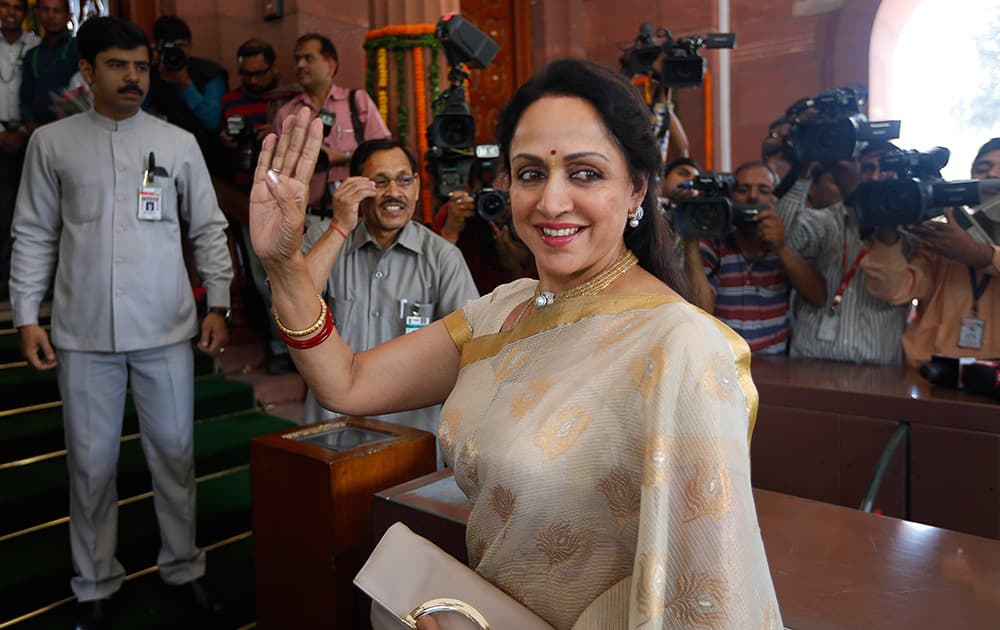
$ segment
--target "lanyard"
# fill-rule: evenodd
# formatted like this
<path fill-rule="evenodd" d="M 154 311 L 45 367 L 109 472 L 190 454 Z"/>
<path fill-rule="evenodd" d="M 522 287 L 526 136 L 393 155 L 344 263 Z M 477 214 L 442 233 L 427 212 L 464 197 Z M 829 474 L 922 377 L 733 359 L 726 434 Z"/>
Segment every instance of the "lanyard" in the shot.
<path fill-rule="evenodd" d="M 978 316 L 978 302 L 985 292 L 992 277 L 988 274 L 984 273 L 982 280 L 977 283 L 975 270 L 970 265 L 969 270 L 970 281 L 973 297 L 972 312 L 974 316 Z"/>
<path fill-rule="evenodd" d="M 867 244 L 862 247 L 849 268 L 847 268 L 847 235 L 845 229 L 843 237 L 842 260 L 842 278 L 838 288 L 834 296 L 831 309 L 836 308 L 842 302 L 844 294 L 849 284 L 858 271 L 861 262 L 868 252 L 868 248 Z"/>
<path fill-rule="evenodd" d="M 36 80 L 49 73 L 57 63 L 65 60 L 68 53 L 69 47 L 72 42 L 72 38 L 67 38 L 57 59 L 49 62 L 44 69 L 44 72 L 40 74 L 38 67 L 38 59 L 43 45 L 40 44 L 33 57 L 32 58 L 32 67 L 33 75 Z"/>

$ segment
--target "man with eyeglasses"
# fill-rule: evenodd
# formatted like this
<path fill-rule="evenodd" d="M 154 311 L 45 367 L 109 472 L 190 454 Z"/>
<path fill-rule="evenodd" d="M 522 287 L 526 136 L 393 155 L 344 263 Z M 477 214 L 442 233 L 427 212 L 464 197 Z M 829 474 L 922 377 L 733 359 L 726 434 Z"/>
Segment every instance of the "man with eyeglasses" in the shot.
<path fill-rule="evenodd" d="M 232 182 L 242 190 L 249 191 L 252 180 L 252 170 L 256 163 L 262 140 L 272 129 L 272 123 L 279 108 L 296 94 L 293 90 L 279 88 L 275 49 L 263 39 L 251 38 L 238 47 L 237 57 L 241 86 L 223 95 L 221 100 L 222 116 L 220 139 L 229 156 L 229 164 L 226 172 Z M 294 368 L 286 346 L 281 340 L 270 314 L 271 308 L 270 292 L 264 270 L 250 243 L 249 229 L 247 222 L 238 222 L 240 234 L 246 255 L 246 267 L 266 309 L 270 329 L 269 354 L 265 364 L 267 372 L 274 375 L 286 373 Z"/>
<path fill-rule="evenodd" d="M 252 130 L 259 151 L 259 144 L 272 129 L 272 122 L 280 106 L 294 95 L 291 90 L 278 90 L 278 72 L 276 66 L 276 54 L 274 48 L 264 40 L 254 38 L 242 43 L 237 52 L 238 69 L 241 80 L 240 87 L 223 95 L 221 101 L 222 112 L 221 137 L 224 146 L 233 151 L 238 150 L 238 138 L 234 136 L 232 126 L 226 123 L 238 118 L 246 129 Z M 238 171 L 236 175 L 237 183 L 249 185 L 252 181 L 252 172 Z"/>
<path fill-rule="evenodd" d="M 794 288 L 802 299 L 819 306 L 826 302 L 826 288 L 824 278 L 786 242 L 784 224 L 774 209 L 774 189 L 778 182 L 778 175 L 764 162 L 750 162 L 742 165 L 735 172 L 736 183 L 732 195 L 733 203 L 751 206 L 767 206 L 750 220 L 741 223 L 728 238 L 718 241 L 685 239 L 685 270 L 693 289 L 695 304 L 719 318 L 745 339 L 754 354 L 787 354 L 790 327 L 789 304 L 790 289 Z"/>
<path fill-rule="evenodd" d="M 350 175 L 333 195 L 333 218 L 310 226 L 303 240 L 307 264 L 317 291 L 325 293 L 341 336 L 357 353 L 424 326 L 464 306 L 467 301 L 480 296 L 459 248 L 412 219 L 421 188 L 415 159 L 407 149 L 392 139 L 366 141 L 357 147 L 350 164 Z M 386 420 L 436 433 L 439 406 L 381 417 Z M 336 415 L 320 407 L 309 392 L 304 421 L 316 422 Z"/>
<path fill-rule="evenodd" d="M 915 299 L 919 301 L 916 318 L 901 336 L 906 363 L 914 366 L 927 362 L 933 353 L 965 357 L 990 358 L 1000 356 L 1000 275 L 1000 247 L 975 241 L 956 221 L 956 213 L 964 213 L 963 209 L 948 209 L 946 222 L 929 221 L 908 230 L 918 244 L 917 254 L 908 259 L 905 255 L 902 241 L 895 226 L 879 229 L 868 256 L 860 263 L 868 278 L 867 289 L 872 296 L 894 305 L 905 306 Z M 1000 198 L 992 187 L 983 190 L 983 202 L 971 217 L 995 242 L 1000 242 Z M 993 138 L 979 149 L 971 168 L 971 177 L 981 180 L 1000 180 L 1000 138 Z"/>

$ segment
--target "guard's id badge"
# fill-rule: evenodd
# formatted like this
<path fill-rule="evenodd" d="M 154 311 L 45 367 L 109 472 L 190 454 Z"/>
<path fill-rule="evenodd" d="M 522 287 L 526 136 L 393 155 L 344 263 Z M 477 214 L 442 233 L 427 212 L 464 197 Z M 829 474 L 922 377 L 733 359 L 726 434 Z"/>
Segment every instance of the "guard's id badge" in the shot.
<path fill-rule="evenodd" d="M 831 309 L 827 309 L 823 314 L 820 323 L 817 335 L 818 340 L 828 342 L 832 342 L 836 340 L 839 326 L 839 316 L 837 312 Z"/>
<path fill-rule="evenodd" d="M 958 347 L 977 350 L 982 350 L 985 325 L 984 319 L 966 317 L 961 319 L 961 325 L 959 333 Z"/>
<path fill-rule="evenodd" d="M 148 221 L 160 221 L 162 218 L 161 203 L 161 191 L 158 187 L 148 186 L 144 186 L 139 189 L 138 208 L 138 219 Z"/>

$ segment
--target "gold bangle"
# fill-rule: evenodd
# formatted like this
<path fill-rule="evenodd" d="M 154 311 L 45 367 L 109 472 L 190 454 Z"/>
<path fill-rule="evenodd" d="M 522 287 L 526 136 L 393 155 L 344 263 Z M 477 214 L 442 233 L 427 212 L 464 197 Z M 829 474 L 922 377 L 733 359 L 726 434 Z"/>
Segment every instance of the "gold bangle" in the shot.
<path fill-rule="evenodd" d="M 327 313 L 327 305 L 324 299 L 318 293 L 317 296 L 321 305 L 321 311 L 316 321 L 312 325 L 305 329 L 299 330 L 293 330 L 284 326 L 279 317 L 276 308 L 272 311 L 274 320 L 277 327 L 282 333 L 290 337 L 305 337 L 315 332 L 321 328 L 325 321 Z"/>

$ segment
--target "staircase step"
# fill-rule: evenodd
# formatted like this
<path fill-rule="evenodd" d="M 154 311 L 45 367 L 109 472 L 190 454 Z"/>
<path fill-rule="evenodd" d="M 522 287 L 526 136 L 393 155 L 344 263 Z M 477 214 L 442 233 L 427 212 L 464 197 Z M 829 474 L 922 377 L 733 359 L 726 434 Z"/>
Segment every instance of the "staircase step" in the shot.
<path fill-rule="evenodd" d="M 64 449 L 64 439 L 61 406 L 11 415 L 0 419 L 0 465 Z M 218 376 L 206 376 L 195 380 L 195 421 L 254 408 L 256 403 L 253 387 L 244 383 L 235 382 Z M 138 419 L 130 395 L 126 400 L 122 435 L 132 435 L 138 432 Z"/>
<path fill-rule="evenodd" d="M 189 602 L 166 587 L 155 573 L 128 580 L 114 598 L 110 630 L 175 630 L 186 626 L 196 628 L 204 627 Z M 230 542 L 208 552 L 207 557 L 208 570 L 206 578 L 214 594 L 226 605 L 225 615 L 210 627 L 214 630 L 235 630 L 250 625 L 255 618 L 254 594 L 253 537 Z M 75 603 L 70 602 L 13 626 L 14 630 L 48 630 L 73 627 Z"/>
<path fill-rule="evenodd" d="M 13 619 L 70 596 L 69 580 L 72 575 L 69 541 L 68 523 L 63 523 L 0 542 L 0 566 L 6 567 L 0 574 L 0 620 Z M 197 541 L 202 546 L 251 530 L 250 483 L 249 465 L 218 476 L 204 479 L 198 483 L 198 512 Z M 159 535 L 152 498 L 148 497 L 125 505 L 120 505 L 117 556 L 127 571 L 155 565 L 159 546 Z"/>
<path fill-rule="evenodd" d="M 39 372 L 26 365 L 16 367 L 0 369 L 0 414 L 9 415 L 10 410 L 56 402 L 60 399 L 55 370 Z M 214 374 L 214 358 L 195 350 L 194 355 L 194 372 L 196 377 Z"/>
<path fill-rule="evenodd" d="M 65 517 L 68 511 L 69 498 L 67 465 L 65 454 L 25 465 L 0 469 L 0 536 L 4 536 Z M 203 476 L 249 463 L 249 440 L 256 435 L 272 432 L 293 426 L 289 422 L 251 411 L 197 423 L 194 429 L 196 468 L 196 475 Z M 119 497 L 132 497 L 151 491 L 151 480 L 139 439 L 132 438 L 120 444 L 117 485 Z"/>

